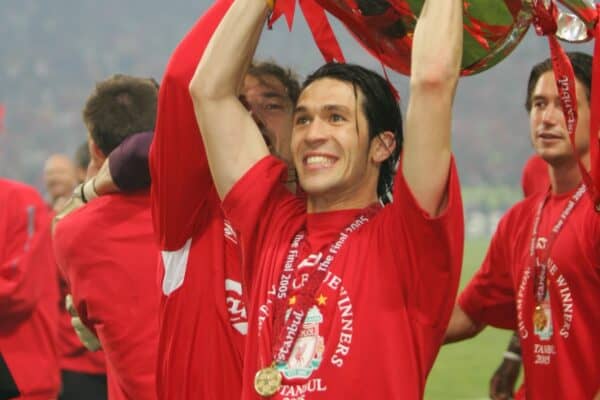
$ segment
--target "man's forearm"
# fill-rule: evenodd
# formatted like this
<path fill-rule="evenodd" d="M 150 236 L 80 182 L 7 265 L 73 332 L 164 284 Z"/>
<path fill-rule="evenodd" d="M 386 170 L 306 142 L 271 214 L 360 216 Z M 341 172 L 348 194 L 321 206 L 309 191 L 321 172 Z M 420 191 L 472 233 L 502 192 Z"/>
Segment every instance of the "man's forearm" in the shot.
<path fill-rule="evenodd" d="M 191 92 L 199 92 L 209 98 L 217 98 L 237 95 L 245 74 L 254 54 L 268 11 L 267 3 L 263 0 L 249 0 L 245 1 L 235 1 L 219 25 L 209 43 L 199 64 L 192 82 Z"/>
<path fill-rule="evenodd" d="M 247 67 L 250 63 L 266 18 L 268 8 L 264 0 L 236 0 L 227 13 L 214 34 L 200 62 L 190 85 L 190 91 L 193 101 L 197 120 L 203 139 L 212 176 L 219 195 L 222 199 L 247 170 L 259 160 L 270 153 L 254 121 L 238 98 L 238 90 L 243 80 Z"/>
<path fill-rule="evenodd" d="M 87 202 L 99 196 L 120 191 L 127 192 L 148 188 L 150 185 L 150 177 L 148 155 L 153 136 L 153 132 L 141 132 L 128 137 L 114 149 L 103 163 L 95 176 L 91 177 L 83 186 L 83 196 Z"/>
<path fill-rule="evenodd" d="M 415 29 L 411 61 L 411 83 L 420 82 L 437 81 L 443 79 L 449 80 L 450 84 L 455 83 L 458 79 L 462 57 L 463 41 L 463 0 L 451 0 L 442 2 L 430 0 L 425 0 Z"/>
<path fill-rule="evenodd" d="M 148 157 L 150 147 L 153 137 L 153 132 L 141 132 L 127 138 L 116 148 L 111 152 L 108 159 L 103 165 L 96 177 L 95 185 L 98 195 L 119 191 L 126 192 L 148 188 L 150 185 L 150 177 Z"/>
<path fill-rule="evenodd" d="M 440 213 L 444 202 L 451 156 L 451 137 L 452 105 L 460 70 L 463 43 L 462 0 L 450 0 L 440 1 L 426 0 L 424 4 L 415 29 L 412 52 L 411 69 L 410 97 L 407 112 L 402 169 L 405 179 L 422 208 L 434 216 Z"/>
<path fill-rule="evenodd" d="M 485 328 L 485 324 L 479 323 L 472 320 L 457 304 L 452 313 L 450 321 L 445 334 L 444 343 L 445 344 L 456 342 L 471 338 L 475 336 Z"/>
<path fill-rule="evenodd" d="M 86 186 L 84 186 L 84 189 L 88 189 L 88 193 L 86 193 L 86 200 L 88 201 L 98 196 L 99 196 L 111 193 L 118 192 L 120 189 L 116 184 L 111 173 L 109 158 L 102 165 L 98 172 L 96 176 L 86 182 Z"/>

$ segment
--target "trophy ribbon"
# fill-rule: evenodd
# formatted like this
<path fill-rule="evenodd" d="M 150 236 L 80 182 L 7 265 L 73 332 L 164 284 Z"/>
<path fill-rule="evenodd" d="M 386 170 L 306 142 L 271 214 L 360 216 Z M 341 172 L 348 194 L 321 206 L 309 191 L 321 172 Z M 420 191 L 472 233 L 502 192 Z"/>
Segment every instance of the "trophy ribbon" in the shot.
<path fill-rule="evenodd" d="M 597 22 L 594 28 L 594 35 L 595 39 L 594 50 L 592 76 L 592 86 L 590 110 L 591 110 L 590 131 L 590 153 L 591 175 L 593 183 L 592 187 L 594 191 L 593 199 L 596 207 L 596 211 L 600 213 L 600 200 L 598 193 L 600 186 L 600 140 L 598 136 L 600 132 L 600 54 L 600 23 Z M 600 5 L 596 5 L 596 22 L 600 14 Z"/>
<path fill-rule="evenodd" d="M 556 35 L 558 28 L 559 15 L 556 3 L 552 1 L 547 3 L 543 0 L 533 0 L 534 17 L 533 21 L 537 35 L 548 37 L 554 73 L 564 116 L 569 136 L 577 161 L 580 172 L 597 211 L 600 212 L 600 182 L 599 159 L 598 161 L 600 143 L 598 137 L 600 122 L 600 115 L 597 111 L 600 104 L 599 94 L 593 90 L 600 91 L 600 85 L 598 81 L 600 77 L 600 64 L 597 56 L 600 56 L 600 33 L 599 23 L 595 25 L 593 34 L 596 40 L 595 45 L 592 76 L 598 79 L 592 79 L 592 83 L 590 108 L 591 112 L 590 133 L 590 172 L 584 165 L 576 151 L 575 142 L 575 134 L 578 121 L 577 101 L 576 96 L 574 71 L 569 59 L 559 43 Z"/>

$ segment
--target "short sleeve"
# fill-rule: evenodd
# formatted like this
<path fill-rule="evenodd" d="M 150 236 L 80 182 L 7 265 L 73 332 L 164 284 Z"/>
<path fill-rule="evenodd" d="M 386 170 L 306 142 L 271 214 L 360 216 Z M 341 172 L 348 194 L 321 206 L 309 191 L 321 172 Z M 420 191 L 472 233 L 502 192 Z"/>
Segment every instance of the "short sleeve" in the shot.
<path fill-rule="evenodd" d="M 235 184 L 223 200 L 222 207 L 225 215 L 236 230 L 240 233 L 243 258 L 247 260 L 253 260 L 257 253 L 264 245 L 267 232 L 277 230 L 277 226 L 287 225 L 288 221 L 298 220 L 297 216 L 305 215 L 305 204 L 288 191 L 284 184 L 287 174 L 287 168 L 285 164 L 270 154 L 258 162 Z M 249 263 L 245 261 L 244 274 L 244 282 L 250 286 L 253 279 L 253 272 Z"/>
<path fill-rule="evenodd" d="M 448 322 L 451 310 L 457 293 L 462 263 L 464 240 L 464 223 L 459 181 L 455 164 L 452 158 L 448 174 L 446 207 L 440 215 L 432 217 L 421 208 L 401 173 L 396 176 L 394 191 L 394 201 L 384 209 L 385 213 L 382 232 L 377 241 L 389 243 L 387 247 L 388 257 L 394 261 L 388 264 L 395 270 L 387 272 L 389 276 L 399 280 L 404 289 L 406 302 L 414 318 L 426 325 L 444 326 Z"/>
<path fill-rule="evenodd" d="M 459 297 L 458 303 L 461 308 L 469 317 L 475 321 L 506 329 L 516 329 L 516 310 L 514 286 L 511 268 L 511 261 L 505 247 L 510 242 L 504 234 L 505 218 L 500 224 L 498 229 L 492 240 L 485 258 L 479 270 L 477 271 Z"/>

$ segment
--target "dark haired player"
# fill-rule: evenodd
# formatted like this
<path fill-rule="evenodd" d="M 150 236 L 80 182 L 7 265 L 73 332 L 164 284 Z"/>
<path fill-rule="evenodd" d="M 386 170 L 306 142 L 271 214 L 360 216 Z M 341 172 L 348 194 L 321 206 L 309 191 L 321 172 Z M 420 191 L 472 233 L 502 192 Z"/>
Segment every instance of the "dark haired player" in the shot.
<path fill-rule="evenodd" d="M 599 243 L 600 219 L 582 181 L 576 160 L 575 151 L 589 169 L 590 102 L 592 57 L 582 53 L 568 53 L 574 70 L 579 120 L 575 133 L 575 150 L 571 144 L 550 59 L 536 65 L 532 70 L 529 78 L 526 105 L 529 115 L 531 138 L 536 152 L 548 165 L 550 188 L 530 196 L 510 209 L 500 222 L 482 266 L 459 298 L 446 337 L 448 342 L 466 339 L 475 335 L 487 324 L 517 331 L 520 338 L 527 399 L 591 399 L 600 389 L 600 364 L 597 359 L 600 349 L 597 333 L 600 328 L 600 314 L 596 311 L 600 292 Z"/>
<path fill-rule="evenodd" d="M 462 204 L 450 146 L 451 109 L 457 82 L 462 51 L 462 2 L 454 0 L 434 3 L 426 0 L 414 36 L 413 65 L 406 131 L 402 138 L 400 110 L 387 82 L 375 73 L 354 65 L 325 65 L 307 79 L 295 108 L 291 152 L 306 201 L 296 198 L 284 188 L 287 166 L 270 154 L 260 132 L 236 95 L 269 9 L 263 0 L 237 0 L 217 29 L 197 69 L 190 87 L 216 188 L 223 201 L 223 210 L 239 234 L 242 249 L 244 282 L 250 298 L 248 335 L 244 363 L 243 400 L 263 397 L 316 399 L 323 398 L 422 398 L 427 375 L 442 341 L 457 288 L 462 258 L 463 234 Z M 383 208 L 378 205 L 378 190 L 390 186 L 394 178 L 394 203 Z M 392 167 L 401 149 L 403 154 L 399 172 L 393 179 Z"/>

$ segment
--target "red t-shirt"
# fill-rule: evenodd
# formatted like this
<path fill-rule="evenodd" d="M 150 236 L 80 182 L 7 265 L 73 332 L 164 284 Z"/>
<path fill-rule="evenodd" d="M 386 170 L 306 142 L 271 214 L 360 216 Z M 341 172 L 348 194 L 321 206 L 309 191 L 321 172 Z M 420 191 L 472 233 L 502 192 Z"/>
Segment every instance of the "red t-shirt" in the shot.
<path fill-rule="evenodd" d="M 542 158 L 537 155 L 532 155 L 527 161 L 522 171 L 521 184 L 524 197 L 527 197 L 535 193 L 542 192 L 546 192 L 550 186 L 548 169 L 548 165 Z"/>
<path fill-rule="evenodd" d="M 0 178 L 0 354 L 6 363 L 14 381 L 21 394 L 20 400 L 45 400 L 56 397 L 60 387 L 60 380 L 57 349 L 58 286 L 53 284 L 56 271 L 53 263 L 48 211 L 41 196 L 31 187 Z"/>
<path fill-rule="evenodd" d="M 275 399 L 419 399 L 423 397 L 426 378 L 442 342 L 458 286 L 463 248 L 463 215 L 457 175 L 453 165 L 448 182 L 448 207 L 441 216 L 432 219 L 420 208 L 400 173 L 396 178 L 393 203 L 380 210 L 370 221 L 350 237 L 333 262 L 325 279 L 318 289 L 288 363 L 281 370 L 285 380 Z M 270 155 L 260 161 L 237 182 L 223 202 L 224 211 L 240 233 L 245 272 L 253 278 L 247 282 L 251 287 L 249 330 L 245 355 L 243 399 L 260 399 L 253 387 L 254 376 L 258 370 L 272 364 L 272 311 L 274 295 L 290 244 L 298 231 L 304 227 L 308 233 L 299 254 L 296 275 L 291 287 L 297 289 L 327 252 L 322 249 L 337 240 L 340 233 L 363 210 L 350 210 L 306 215 L 304 203 L 288 192 L 282 182 L 286 172 L 285 164 Z"/>
<path fill-rule="evenodd" d="M 242 360 L 247 321 L 242 292 L 239 249 L 235 232 L 224 220 L 220 206 L 220 202 L 213 184 L 188 89 L 189 84 L 203 51 L 216 27 L 231 4 L 231 0 L 219 0 L 202 16 L 178 46 L 170 60 L 160 89 L 156 130 L 150 153 L 150 163 L 152 179 L 152 205 L 154 225 L 162 251 L 159 279 L 163 294 L 160 309 L 160 331 L 157 384 L 159 399 L 239 399 L 241 391 Z"/>
<path fill-rule="evenodd" d="M 95 352 L 88 351 L 82 343 L 75 332 L 71 323 L 71 317 L 65 306 L 65 296 L 71 293 L 66 280 L 56 263 L 54 254 L 52 250 L 51 255 L 56 270 L 59 289 L 58 309 L 59 313 L 58 348 L 60 370 L 65 370 L 89 374 L 105 374 L 106 372 L 104 353 L 100 350 Z M 48 207 L 50 213 L 53 218 L 54 212 Z"/>
<path fill-rule="evenodd" d="M 483 264 L 459 298 L 459 306 L 474 320 L 498 327 L 516 330 L 520 334 L 525 377 L 527 400 L 546 399 L 591 399 L 600 387 L 600 341 L 597 336 L 600 326 L 600 314 L 597 308 L 600 290 L 600 219 L 587 195 L 580 200 L 556 240 L 551 252 L 548 271 L 549 306 L 546 310 L 551 321 L 550 328 L 534 331 L 533 314 L 536 303 L 534 292 L 534 271 L 529 265 L 529 248 L 532 237 L 532 228 L 537 208 L 546 193 L 540 192 L 517 204 L 503 217 L 493 238 Z M 574 192 L 562 195 L 552 196 L 544 208 L 540 225 L 540 232 L 536 244 L 538 251 L 546 245 L 548 234 L 555 224 Z"/>
<path fill-rule="evenodd" d="M 65 307 L 65 296 L 71 292 L 67 283 L 59 271 L 59 279 L 60 295 L 58 304 L 59 310 L 59 322 L 58 347 L 60 358 L 60 369 L 81 373 L 90 374 L 106 374 L 105 357 L 103 351 L 99 350 L 94 352 L 87 350 L 75 332 L 71 323 L 71 317 Z"/>
<path fill-rule="evenodd" d="M 128 195 L 114 194 L 100 197 L 69 215 L 56 226 L 54 237 L 56 260 L 68 279 L 75 306 L 82 321 L 97 335 L 106 356 L 109 399 L 156 400 L 155 374 L 158 334 L 158 296 L 155 278 L 158 250 L 154 241 L 150 207 L 150 198 L 147 192 Z"/>

